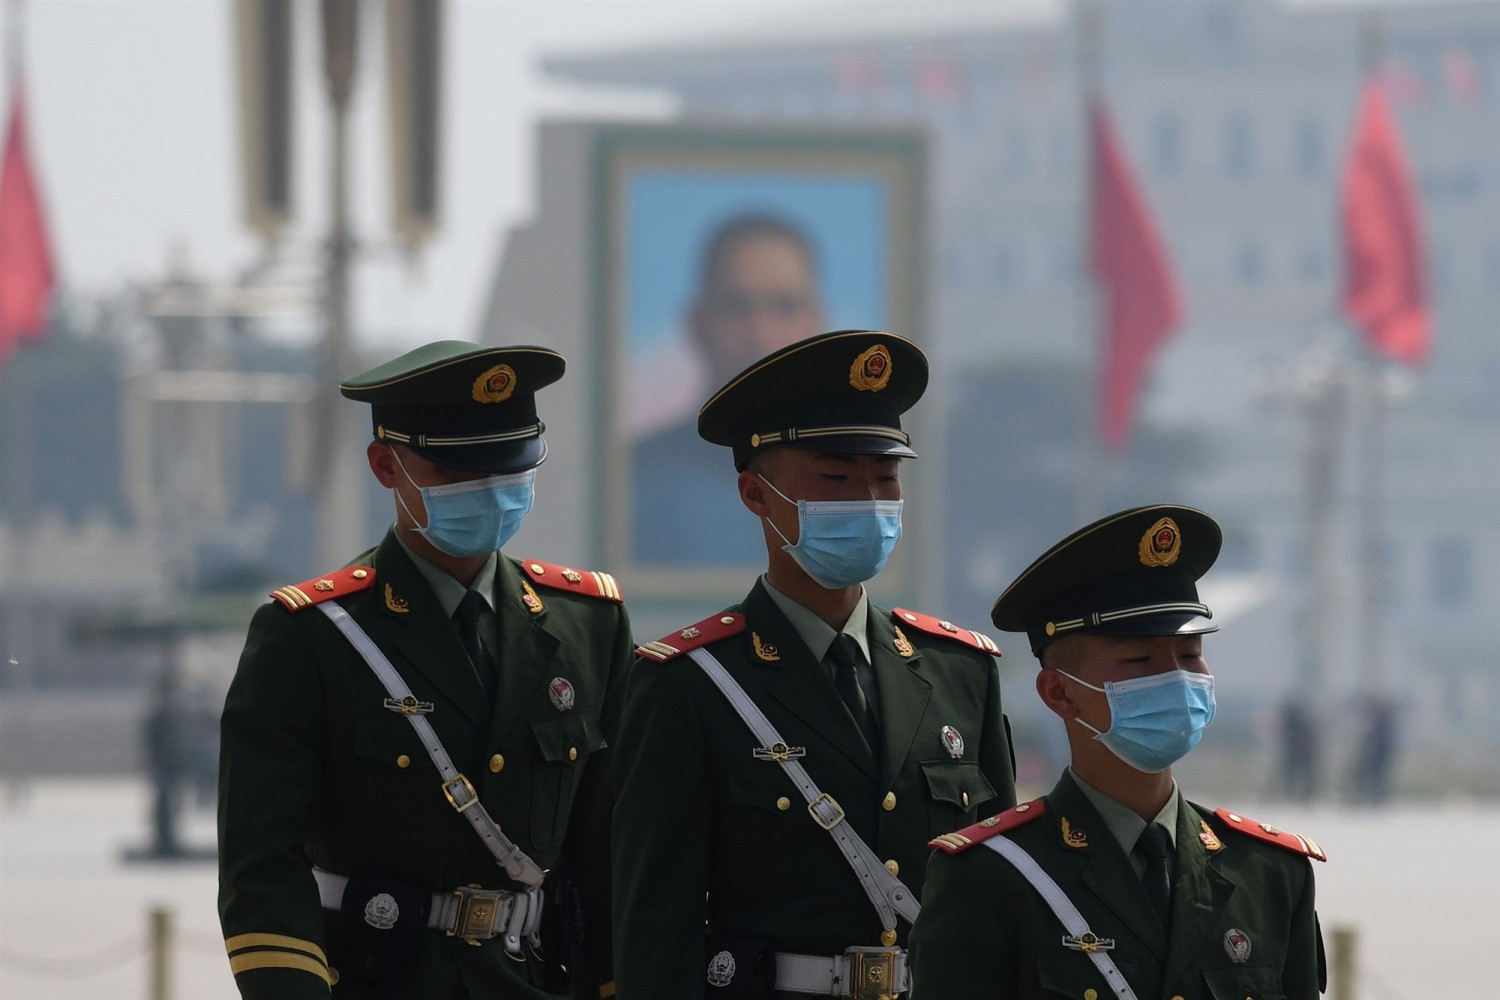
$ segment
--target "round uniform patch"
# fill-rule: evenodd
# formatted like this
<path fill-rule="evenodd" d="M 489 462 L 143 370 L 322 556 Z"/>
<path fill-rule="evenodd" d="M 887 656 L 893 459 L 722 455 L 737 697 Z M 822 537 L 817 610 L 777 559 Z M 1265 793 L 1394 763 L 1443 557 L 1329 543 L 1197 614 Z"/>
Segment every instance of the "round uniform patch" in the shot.
<path fill-rule="evenodd" d="M 856 389 L 862 391 L 878 392 L 884 389 L 890 381 L 892 361 L 889 350 L 882 344 L 876 344 L 859 354 L 853 361 L 850 371 L 850 385 Z"/>
<path fill-rule="evenodd" d="M 555 708 L 560 712 L 570 710 L 575 705 L 575 693 L 571 682 L 560 676 L 552 679 L 548 689 L 549 697 Z"/>
<path fill-rule="evenodd" d="M 1139 557 L 1142 564 L 1148 567 L 1162 567 L 1169 566 L 1176 562 L 1180 554 L 1182 541 L 1179 527 L 1171 517 L 1162 517 L 1141 537 L 1139 545 Z"/>
<path fill-rule="evenodd" d="M 710 960 L 707 970 L 707 980 L 709 984 L 718 987 L 726 987 L 731 983 L 736 971 L 735 961 L 730 951 L 724 950 L 718 953 Z"/>
<path fill-rule="evenodd" d="M 395 926 L 399 918 L 400 911 L 396 901 L 390 894 L 380 893 L 368 900 L 364 909 L 364 921 L 369 925 L 380 930 L 389 930 Z"/>
<path fill-rule="evenodd" d="M 478 403 L 498 403 L 510 398 L 516 387 L 516 374 L 513 368 L 506 364 L 500 364 L 487 370 L 475 379 L 472 390 L 472 398 Z"/>
<path fill-rule="evenodd" d="M 1225 933 L 1223 941 L 1225 950 L 1232 962 L 1239 964 L 1247 962 L 1251 952 L 1251 943 L 1249 937 L 1243 931 L 1236 928 L 1232 928 Z"/>

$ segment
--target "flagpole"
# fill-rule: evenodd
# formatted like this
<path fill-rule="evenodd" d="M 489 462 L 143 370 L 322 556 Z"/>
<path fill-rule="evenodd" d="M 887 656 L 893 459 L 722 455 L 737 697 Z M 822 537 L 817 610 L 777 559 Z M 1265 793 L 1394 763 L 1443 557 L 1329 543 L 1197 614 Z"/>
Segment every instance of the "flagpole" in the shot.
<path fill-rule="evenodd" d="M 1098 436 L 1102 400 L 1100 388 L 1104 342 L 1102 327 L 1104 289 L 1093 273 L 1092 221 L 1095 209 L 1093 175 L 1098 155 L 1093 117 L 1099 88 L 1102 9 L 1097 3 L 1087 2 L 1078 5 L 1078 73 L 1083 140 L 1079 229 L 1080 235 L 1080 317 L 1086 350 L 1075 447 L 1074 525 L 1080 525 L 1094 521 L 1100 508 L 1098 472 L 1100 451 Z"/>

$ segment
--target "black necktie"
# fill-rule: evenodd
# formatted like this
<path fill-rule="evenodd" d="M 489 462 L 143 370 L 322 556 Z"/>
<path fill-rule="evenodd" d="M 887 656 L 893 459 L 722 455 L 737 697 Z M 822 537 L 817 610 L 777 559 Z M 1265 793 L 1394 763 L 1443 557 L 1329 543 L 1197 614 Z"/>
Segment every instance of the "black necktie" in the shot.
<path fill-rule="evenodd" d="M 488 604 L 478 591 L 468 590 L 455 612 L 453 620 L 476 675 L 483 686 L 490 701 L 493 702 L 495 691 L 494 667 L 483 640 L 483 623 L 491 612 Z"/>
<path fill-rule="evenodd" d="M 840 633 L 833 641 L 826 654 L 826 659 L 835 665 L 834 686 L 853 719 L 858 726 L 872 752 L 879 747 L 874 717 L 858 678 L 857 664 L 863 660 L 857 640 L 845 633 Z"/>
<path fill-rule="evenodd" d="M 1163 927 L 1169 930 L 1171 917 L 1171 889 L 1168 862 L 1172 849 L 1169 835 L 1165 827 L 1157 822 L 1146 827 L 1136 843 L 1136 850 L 1140 852 L 1146 862 L 1142 877 L 1147 896 Z"/>

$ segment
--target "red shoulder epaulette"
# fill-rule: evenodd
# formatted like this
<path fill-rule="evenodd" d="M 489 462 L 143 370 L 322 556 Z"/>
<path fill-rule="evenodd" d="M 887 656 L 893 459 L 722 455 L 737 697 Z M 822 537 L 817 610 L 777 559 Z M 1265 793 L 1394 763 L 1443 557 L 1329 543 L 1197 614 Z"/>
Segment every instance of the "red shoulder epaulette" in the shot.
<path fill-rule="evenodd" d="M 288 611 L 297 612 L 325 601 L 355 593 L 373 586 L 375 582 L 375 572 L 371 566 L 348 566 L 323 577 L 315 578 L 296 585 L 282 586 L 269 595 L 282 604 Z"/>
<path fill-rule="evenodd" d="M 1215 815 L 1233 829 L 1257 839 L 1326 863 L 1326 855 L 1319 845 L 1310 838 L 1278 829 L 1272 825 L 1258 822 L 1225 809 L 1217 809 Z"/>
<path fill-rule="evenodd" d="M 743 614 L 731 612 L 721 612 L 676 632 L 668 634 L 659 640 L 642 644 L 635 649 L 637 655 L 660 662 L 665 662 L 694 649 L 744 631 L 747 626 L 746 618 Z"/>
<path fill-rule="evenodd" d="M 959 831 L 942 835 L 929 841 L 928 846 L 939 849 L 950 855 L 960 853 L 975 844 L 1039 818 L 1045 811 L 1044 799 L 1036 799 L 987 818 Z"/>
<path fill-rule="evenodd" d="M 981 651 L 996 656 L 1002 655 L 998 645 L 986 635 L 956 626 L 951 622 L 918 612 L 900 608 L 892 610 L 892 618 L 899 624 L 909 625 L 927 633 L 956 640 Z"/>
<path fill-rule="evenodd" d="M 524 573 L 534 583 L 552 588 L 599 598 L 619 603 L 623 601 L 622 593 L 614 577 L 608 573 L 574 569 L 560 565 L 529 559 L 520 559 L 519 563 Z"/>

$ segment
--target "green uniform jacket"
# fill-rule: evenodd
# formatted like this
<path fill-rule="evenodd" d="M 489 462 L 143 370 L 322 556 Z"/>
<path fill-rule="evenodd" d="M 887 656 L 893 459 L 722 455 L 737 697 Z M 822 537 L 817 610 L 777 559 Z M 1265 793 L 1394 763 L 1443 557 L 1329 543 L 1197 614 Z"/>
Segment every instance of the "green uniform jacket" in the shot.
<path fill-rule="evenodd" d="M 377 676 L 327 617 L 313 606 L 293 612 L 275 602 L 255 614 L 222 717 L 219 809 L 220 917 L 238 987 L 247 1000 L 291 1000 L 330 996 L 353 1000 L 376 994 L 340 974 L 335 914 L 321 909 L 310 865 L 341 874 L 371 871 L 436 891 L 472 884 L 488 888 L 515 888 L 469 824 L 446 800 L 438 773 L 406 717 L 383 706 L 388 695 Z M 469 778 L 500 828 L 545 870 L 566 859 L 585 896 L 587 964 L 573 979 L 576 996 L 596 999 L 611 976 L 609 917 L 610 754 L 631 647 L 628 617 L 618 601 L 526 583 L 516 561 L 501 556 L 495 574 L 498 692 L 490 707 L 455 630 L 420 572 L 391 534 L 378 548 L 355 561 L 374 568 L 374 586 L 335 598 L 386 655 L 419 700 L 433 703 L 428 718 L 458 770 Z M 474 945 L 436 930 L 422 930 L 413 983 L 402 995 L 430 998 L 539 998 L 525 965 L 506 956 L 499 936 Z M 561 712 L 547 695 L 555 676 L 570 682 L 576 701 Z"/>
<path fill-rule="evenodd" d="M 1125 852 L 1067 773 L 1047 797 L 1040 816 L 997 834 L 1018 843 L 1062 889 L 1097 936 L 1115 941 L 1109 953 L 1140 1000 L 1181 997 L 1187 1000 L 1314 1000 L 1321 987 L 1321 944 L 1314 911 L 1314 882 L 1309 861 L 1301 852 L 1264 841 L 1199 806 L 1183 801 L 1179 810 L 1172 890 L 1172 934 L 1169 941 Z M 1050 998 L 1113 1000 L 1115 995 L 1086 953 L 1063 946 L 1064 926 L 1009 861 L 980 842 L 990 834 L 980 827 L 945 839 L 955 854 L 936 851 L 929 866 L 924 907 L 912 934 L 913 1000 L 1026 1000 Z M 1230 952 L 1238 931 L 1249 947 L 1237 962 Z M 1003 816 L 1001 827 L 1020 818 Z"/>
<path fill-rule="evenodd" d="M 624 1000 L 685 1000 L 707 996 L 705 926 L 720 935 L 771 942 L 777 950 L 814 955 L 839 955 L 847 946 L 879 946 L 882 928 L 875 910 L 830 835 L 813 821 L 800 794 L 780 765 L 751 756 L 759 742 L 698 664 L 683 655 L 667 662 L 638 658 L 628 686 L 619 747 L 615 825 L 615 919 L 618 995 Z M 802 762 L 814 782 L 842 806 L 851 825 L 879 857 L 896 862 L 901 880 L 920 896 L 930 837 L 1014 802 L 1013 768 L 995 658 L 944 633 L 930 634 L 907 624 L 901 639 L 889 613 L 871 606 L 867 634 L 880 705 L 881 763 L 877 766 L 826 673 L 759 583 L 743 603 L 744 629 L 707 645 L 791 746 L 807 749 Z M 945 725 L 956 730 L 964 746 L 954 758 L 941 733 Z"/>

